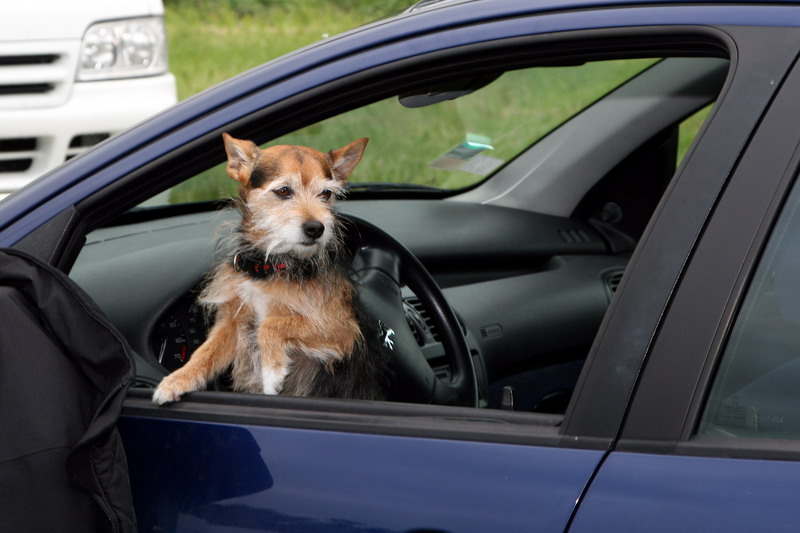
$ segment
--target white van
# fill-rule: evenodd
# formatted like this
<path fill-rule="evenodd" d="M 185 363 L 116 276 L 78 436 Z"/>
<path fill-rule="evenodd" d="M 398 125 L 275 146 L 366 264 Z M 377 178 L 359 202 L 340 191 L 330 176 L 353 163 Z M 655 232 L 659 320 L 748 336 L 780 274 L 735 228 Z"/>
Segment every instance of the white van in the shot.
<path fill-rule="evenodd" d="M 14 190 L 91 146 L 165 108 L 176 102 L 175 78 L 168 72 L 162 0 L 21 0 L 1 3 L 0 12 L 0 193 Z"/>

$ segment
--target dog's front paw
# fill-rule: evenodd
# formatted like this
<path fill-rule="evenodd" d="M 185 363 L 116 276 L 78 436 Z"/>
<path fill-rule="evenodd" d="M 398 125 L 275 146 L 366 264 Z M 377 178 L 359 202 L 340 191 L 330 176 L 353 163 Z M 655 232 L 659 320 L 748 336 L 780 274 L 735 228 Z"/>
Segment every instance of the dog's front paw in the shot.
<path fill-rule="evenodd" d="M 157 405 L 163 405 L 167 403 L 178 401 L 180 398 L 181 394 L 173 390 L 171 390 L 166 387 L 159 385 L 157 389 L 154 392 L 152 398 L 153 403 Z"/>
<path fill-rule="evenodd" d="M 157 405 L 163 405 L 167 403 L 179 401 L 183 394 L 196 390 L 196 388 L 187 383 L 177 375 L 173 374 L 165 377 L 158 386 L 154 392 L 152 398 L 153 403 Z"/>

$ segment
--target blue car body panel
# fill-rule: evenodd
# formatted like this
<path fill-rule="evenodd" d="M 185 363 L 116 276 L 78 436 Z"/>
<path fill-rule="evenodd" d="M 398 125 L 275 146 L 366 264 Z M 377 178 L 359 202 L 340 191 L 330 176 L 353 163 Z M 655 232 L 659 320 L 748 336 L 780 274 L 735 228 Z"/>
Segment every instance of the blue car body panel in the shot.
<path fill-rule="evenodd" d="M 575 504 L 604 452 L 597 451 L 306 430 L 126 417 L 120 425 L 130 468 L 140 531 L 200 530 L 210 532 L 258 530 L 297 532 L 364 531 L 563 532 Z"/>
<path fill-rule="evenodd" d="M 570 533 L 583 533 L 603 531 L 649 532 L 723 531 L 729 533 L 761 531 L 796 531 L 800 520 L 800 508 L 797 504 L 797 488 L 800 483 L 800 463 L 795 462 L 640 454 L 616 452 L 610 455 L 594 481 L 575 518 Z"/>

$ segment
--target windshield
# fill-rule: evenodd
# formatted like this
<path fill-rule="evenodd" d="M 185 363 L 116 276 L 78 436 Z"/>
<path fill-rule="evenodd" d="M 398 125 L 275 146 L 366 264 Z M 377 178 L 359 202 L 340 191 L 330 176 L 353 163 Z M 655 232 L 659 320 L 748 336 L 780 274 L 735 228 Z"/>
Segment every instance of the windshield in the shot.
<path fill-rule="evenodd" d="M 338 115 L 275 139 L 267 144 L 299 144 L 325 151 L 343 146 L 360 137 L 369 137 L 370 141 L 363 159 L 350 179 L 351 188 L 386 188 L 388 184 L 404 188 L 421 187 L 452 191 L 467 188 L 482 181 L 554 129 L 601 97 L 653 64 L 656 59 L 636 59 L 592 62 L 576 66 L 531 68 L 506 72 L 486 86 L 458 98 L 420 107 L 407 107 L 395 96 Z M 236 183 L 227 177 L 223 163 L 172 189 L 168 199 L 172 203 L 214 200 L 235 195 Z"/>

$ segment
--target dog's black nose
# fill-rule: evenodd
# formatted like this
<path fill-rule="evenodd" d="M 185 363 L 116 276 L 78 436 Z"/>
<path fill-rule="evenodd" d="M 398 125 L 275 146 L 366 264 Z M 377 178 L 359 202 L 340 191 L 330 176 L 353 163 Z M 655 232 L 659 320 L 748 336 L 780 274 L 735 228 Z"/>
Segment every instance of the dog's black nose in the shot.
<path fill-rule="evenodd" d="M 313 221 L 308 221 L 303 224 L 303 230 L 305 235 L 313 239 L 317 239 L 323 234 L 324 230 L 324 225 L 318 221 L 312 220 Z"/>

